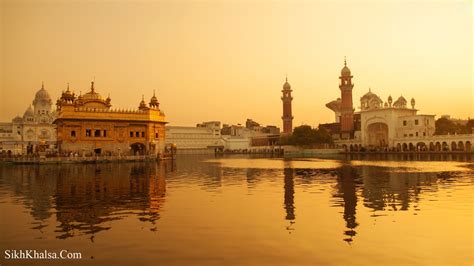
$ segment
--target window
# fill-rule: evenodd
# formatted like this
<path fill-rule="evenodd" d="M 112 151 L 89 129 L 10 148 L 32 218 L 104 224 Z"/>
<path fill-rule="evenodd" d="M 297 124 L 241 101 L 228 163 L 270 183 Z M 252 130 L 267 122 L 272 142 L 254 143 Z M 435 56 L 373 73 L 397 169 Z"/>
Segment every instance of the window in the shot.
<path fill-rule="evenodd" d="M 136 133 L 135 131 L 135 136 L 138 137 L 139 137 L 139 133 L 141 133 L 137 131 Z"/>
<path fill-rule="evenodd" d="M 86 129 L 86 133 L 85 131 L 86 137 L 90 137 L 91 135 L 91 129 Z"/>
<path fill-rule="evenodd" d="M 409 134 L 410 137 L 413 137 L 413 134 Z"/>
<path fill-rule="evenodd" d="M 141 132 L 142 139 L 143 138 L 145 137 L 145 132 Z"/>
<path fill-rule="evenodd" d="M 104 130 L 103 133 L 103 137 L 107 137 L 107 130 Z"/>
<path fill-rule="evenodd" d="M 426 132 L 423 132 L 423 136 L 426 136 Z"/>
<path fill-rule="evenodd" d="M 406 126 L 407 125 L 407 121 L 405 119 L 403 122 L 403 126 Z"/>
<path fill-rule="evenodd" d="M 100 137 L 100 130 L 95 130 L 94 135 L 96 137 Z"/>
<path fill-rule="evenodd" d="M 155 133 L 155 138 L 157 138 L 158 140 L 159 136 L 158 133 Z"/>
<path fill-rule="evenodd" d="M 76 137 L 76 133 L 73 129 L 71 132 L 71 137 Z"/>
<path fill-rule="evenodd" d="M 415 121 L 415 125 L 418 125 L 419 123 L 417 118 Z"/>
<path fill-rule="evenodd" d="M 133 137 L 133 133 L 134 132 L 130 131 L 130 137 Z"/>
<path fill-rule="evenodd" d="M 418 132 L 416 132 L 416 136 L 418 137 Z"/>

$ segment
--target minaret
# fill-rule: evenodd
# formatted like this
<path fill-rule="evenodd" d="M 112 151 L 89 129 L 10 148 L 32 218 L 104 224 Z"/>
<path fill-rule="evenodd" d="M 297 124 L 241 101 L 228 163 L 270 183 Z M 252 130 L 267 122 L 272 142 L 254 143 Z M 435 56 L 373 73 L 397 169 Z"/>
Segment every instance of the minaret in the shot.
<path fill-rule="evenodd" d="M 283 122 L 283 134 L 292 134 L 292 128 L 293 130 L 292 123 L 293 118 L 292 113 L 292 101 L 293 97 L 291 96 L 291 92 L 292 92 L 290 84 L 288 82 L 287 77 L 286 80 L 283 86 L 282 95 L 281 100 L 282 98 L 283 106 L 283 114 L 282 118 Z"/>
<path fill-rule="evenodd" d="M 351 75 L 351 71 L 347 66 L 346 59 L 344 59 L 344 66 L 341 71 L 341 76 L 339 77 L 341 81 L 339 87 L 341 91 L 341 116 L 340 120 L 341 126 L 341 133 L 345 135 L 347 134 L 351 134 L 354 128 L 354 123 L 353 121 L 354 113 L 352 97 L 352 90 L 354 86 L 351 80 L 353 76 Z"/>

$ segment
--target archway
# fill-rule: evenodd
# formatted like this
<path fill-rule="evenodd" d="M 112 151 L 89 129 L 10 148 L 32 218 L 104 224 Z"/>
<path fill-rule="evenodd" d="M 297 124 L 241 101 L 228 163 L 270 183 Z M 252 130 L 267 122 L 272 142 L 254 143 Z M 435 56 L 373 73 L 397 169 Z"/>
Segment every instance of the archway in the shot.
<path fill-rule="evenodd" d="M 134 155 L 144 155 L 146 150 L 145 147 L 145 145 L 141 143 L 134 143 L 130 145 L 131 154 Z"/>
<path fill-rule="evenodd" d="M 464 143 L 461 141 L 459 141 L 458 144 L 458 150 L 460 151 L 464 151 Z"/>
<path fill-rule="evenodd" d="M 465 146 L 465 150 L 467 151 L 471 151 L 471 142 L 469 141 L 467 141 Z"/>
<path fill-rule="evenodd" d="M 416 145 L 416 150 L 419 151 L 426 151 L 427 149 L 426 144 L 423 142 L 418 142 Z"/>
<path fill-rule="evenodd" d="M 451 144 L 451 149 L 452 151 L 456 151 L 457 149 L 457 145 L 455 141 L 454 140 Z"/>
<path fill-rule="evenodd" d="M 435 151 L 441 151 L 441 143 L 440 142 L 436 142 L 435 147 Z"/>
<path fill-rule="evenodd" d="M 409 151 L 414 151 L 415 150 L 415 146 L 411 143 L 409 143 Z"/>
<path fill-rule="evenodd" d="M 343 144 L 342 147 L 346 153 L 348 150 L 348 149 L 346 144 Z"/>
<path fill-rule="evenodd" d="M 449 151 L 450 149 L 449 150 L 449 145 L 445 142 L 443 142 L 442 145 L 442 151 Z"/>
<path fill-rule="evenodd" d="M 402 147 L 402 151 L 407 151 L 408 149 L 408 145 L 405 143 L 403 143 Z"/>
<path fill-rule="evenodd" d="M 368 141 L 368 145 L 371 146 L 382 147 L 386 147 L 388 144 L 388 128 L 387 124 L 381 122 L 377 122 L 375 123 L 369 124 L 367 128 Z"/>
<path fill-rule="evenodd" d="M 399 144 L 398 142 L 396 148 L 399 153 L 401 150 L 402 150 L 400 142 Z"/>
<path fill-rule="evenodd" d="M 430 141 L 429 146 L 429 151 L 435 151 L 435 146 L 432 141 L 431 143 Z"/>

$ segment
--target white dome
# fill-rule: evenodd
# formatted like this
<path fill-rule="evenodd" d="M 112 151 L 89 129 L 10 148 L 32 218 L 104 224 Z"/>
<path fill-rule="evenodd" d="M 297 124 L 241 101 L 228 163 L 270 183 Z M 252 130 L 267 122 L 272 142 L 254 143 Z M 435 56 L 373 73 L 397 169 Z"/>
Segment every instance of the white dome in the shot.
<path fill-rule="evenodd" d="M 44 89 L 44 85 L 42 85 L 42 88 L 36 92 L 34 102 L 33 100 L 33 104 L 41 103 L 45 103 L 50 104 L 52 103 L 51 98 L 48 92 Z"/>
<path fill-rule="evenodd" d="M 31 106 L 32 105 L 30 105 L 25 112 L 23 116 L 24 117 L 29 117 L 27 116 L 31 117 L 34 116 L 34 112 Z"/>

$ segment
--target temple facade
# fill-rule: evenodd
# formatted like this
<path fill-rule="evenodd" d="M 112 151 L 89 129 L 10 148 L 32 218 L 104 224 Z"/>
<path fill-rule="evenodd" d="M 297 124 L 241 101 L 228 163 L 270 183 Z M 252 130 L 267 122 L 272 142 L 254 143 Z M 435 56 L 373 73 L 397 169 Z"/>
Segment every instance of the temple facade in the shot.
<path fill-rule="evenodd" d="M 341 80 L 339 87 L 341 91 L 341 97 L 325 105 L 334 112 L 337 120 L 333 123 L 325 124 L 321 125 L 330 131 L 336 144 L 348 149 L 355 150 L 367 149 L 384 150 L 403 150 L 416 149 L 420 150 L 429 149 L 430 143 L 423 141 L 434 135 L 435 129 L 435 115 L 423 114 L 418 114 L 418 110 L 415 107 L 415 98 L 411 99 L 410 103 L 401 95 L 395 102 L 390 95 L 385 102 L 369 88 L 369 91 L 360 98 L 360 111 L 356 112 L 352 107 L 352 90 L 353 86 L 351 73 L 345 60 L 340 78 Z"/>
<path fill-rule="evenodd" d="M 68 87 L 57 101 L 57 117 L 54 122 L 57 127 L 58 152 L 62 154 L 72 153 L 82 155 L 160 155 L 164 151 L 165 141 L 165 114 L 160 110 L 158 100 L 154 94 L 147 106 L 143 96 L 136 110 L 112 109 L 110 96 L 104 99 L 96 90 L 92 81 L 90 91 L 83 95 L 76 96 Z"/>
<path fill-rule="evenodd" d="M 56 143 L 56 126 L 52 123 L 56 116 L 56 112 L 52 110 L 52 100 L 43 83 L 41 87 L 36 93 L 35 97 L 31 105 L 24 112 L 23 116 L 17 116 L 10 122 L 0 123 L 0 154 L 18 155 L 27 154 L 32 154 L 38 152 L 51 152 L 55 149 Z"/>

